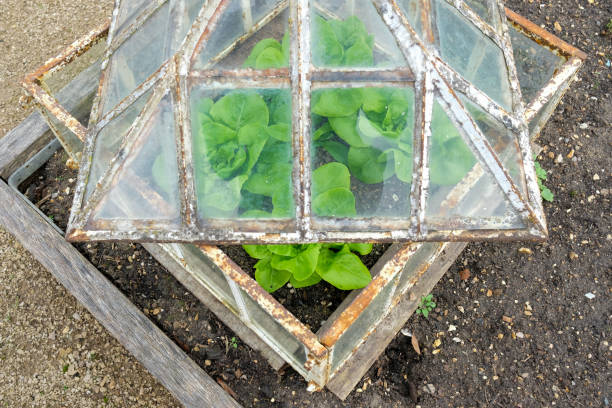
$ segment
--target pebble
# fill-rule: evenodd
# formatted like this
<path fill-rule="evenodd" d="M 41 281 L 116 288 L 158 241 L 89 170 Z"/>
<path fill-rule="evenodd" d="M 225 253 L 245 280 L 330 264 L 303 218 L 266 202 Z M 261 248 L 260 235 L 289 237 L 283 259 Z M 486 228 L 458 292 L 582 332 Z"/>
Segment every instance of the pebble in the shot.
<path fill-rule="evenodd" d="M 594 294 L 590 292 L 589 292 L 585 294 L 585 298 L 586 297 L 590 300 L 594 299 L 595 298 L 595 294 Z"/>
<path fill-rule="evenodd" d="M 516 335 L 517 338 L 523 339 L 525 336 L 524 337 L 524 333 L 520 332 L 517 332 Z"/>
<path fill-rule="evenodd" d="M 532 250 L 526 247 L 522 247 L 518 249 L 518 252 L 524 254 L 530 255 L 532 254 Z"/>
<path fill-rule="evenodd" d="M 581 123 L 579 126 L 579 128 L 583 130 L 588 128 L 588 124 L 586 123 Z"/>
<path fill-rule="evenodd" d="M 596 181 L 600 180 L 600 178 L 598 174 L 594 174 L 593 176 L 593 180 Z"/>
<path fill-rule="evenodd" d="M 423 387 L 423 391 L 430 394 L 435 394 L 436 390 L 435 386 L 432 384 L 428 384 L 424 386 Z"/>
<path fill-rule="evenodd" d="M 456 331 L 457 329 L 457 327 L 451 324 L 450 326 L 449 324 L 448 331 L 449 332 Z"/>
<path fill-rule="evenodd" d="M 563 162 L 563 156 L 560 154 L 559 153 L 554 161 L 557 164 L 559 164 Z"/>

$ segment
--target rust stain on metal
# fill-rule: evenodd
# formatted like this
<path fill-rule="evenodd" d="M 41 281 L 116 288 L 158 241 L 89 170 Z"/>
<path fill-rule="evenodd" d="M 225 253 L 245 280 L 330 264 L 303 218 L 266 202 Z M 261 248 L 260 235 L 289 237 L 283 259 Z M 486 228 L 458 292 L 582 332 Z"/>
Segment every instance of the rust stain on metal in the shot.
<path fill-rule="evenodd" d="M 94 45 L 108 35 L 110 20 L 107 20 L 102 24 L 74 42 L 65 49 L 57 56 L 48 60 L 41 66 L 31 73 L 26 75 L 23 81 L 25 84 L 30 83 L 37 83 L 43 79 L 43 77 L 52 73 L 56 70 L 64 66 L 72 61 L 76 58 L 84 53 Z"/>
<path fill-rule="evenodd" d="M 305 326 L 258 284 L 258 283 L 245 273 L 222 251 L 218 247 L 206 245 L 197 245 L 203 252 L 208 257 L 255 301 L 268 313 L 274 318 L 289 332 L 293 335 L 317 358 L 322 358 L 327 354 L 327 350 L 318 341 L 315 334 Z"/>
<path fill-rule="evenodd" d="M 435 44 L 435 36 L 431 21 L 431 0 L 420 0 L 420 4 L 421 8 L 420 18 L 423 29 L 425 36 L 424 41 L 428 44 Z"/>
<path fill-rule="evenodd" d="M 195 60 L 202 50 L 203 46 L 208 42 L 209 38 L 216 26 L 223 12 L 227 9 L 231 2 L 230 0 L 221 0 L 219 4 L 208 21 L 201 35 L 195 45 L 193 53 L 191 57 L 191 66 L 195 65 Z"/>
<path fill-rule="evenodd" d="M 529 20 L 506 7 L 505 9 L 505 13 L 508 19 L 510 19 L 512 23 L 522 28 L 522 32 L 526 34 L 535 41 L 541 45 L 545 45 L 554 50 L 559 50 L 564 56 L 573 56 L 579 58 L 584 61 L 588 57 L 586 53 L 555 36 Z"/>
<path fill-rule="evenodd" d="M 379 273 L 374 278 L 367 287 L 361 290 L 359 294 L 326 331 L 320 335 L 320 342 L 327 347 L 332 347 L 340 337 L 390 281 L 396 277 L 406 264 L 408 260 L 415 253 L 419 246 L 418 244 L 407 244 L 402 247 L 392 258 L 383 265 Z"/>

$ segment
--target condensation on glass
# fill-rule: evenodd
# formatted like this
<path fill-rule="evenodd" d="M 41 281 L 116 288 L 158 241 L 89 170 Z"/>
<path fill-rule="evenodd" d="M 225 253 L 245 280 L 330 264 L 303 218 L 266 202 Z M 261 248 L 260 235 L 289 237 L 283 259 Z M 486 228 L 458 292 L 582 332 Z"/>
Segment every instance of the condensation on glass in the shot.
<path fill-rule="evenodd" d="M 336 0 L 301 1 L 244 0 L 123 2 L 119 3 L 111 29 L 101 84 L 92 114 L 67 237 L 72 241 L 113 239 L 210 243 L 276 243 L 336 241 L 403 241 L 504 239 L 543 239 L 547 232 L 530 150 L 521 92 L 507 25 L 502 20 L 503 9 L 496 1 Z M 543 78 L 547 76 L 555 59 L 548 58 Z"/>

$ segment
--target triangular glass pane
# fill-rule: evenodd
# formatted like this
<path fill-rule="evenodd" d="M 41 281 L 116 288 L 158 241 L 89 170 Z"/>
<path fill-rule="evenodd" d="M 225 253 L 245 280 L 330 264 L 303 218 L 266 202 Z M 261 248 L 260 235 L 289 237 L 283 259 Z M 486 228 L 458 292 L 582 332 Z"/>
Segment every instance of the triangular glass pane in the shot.
<path fill-rule="evenodd" d="M 219 69 L 247 68 L 260 69 L 288 67 L 289 63 L 289 51 L 290 45 L 288 29 L 289 12 L 285 2 L 262 0 L 252 3 L 247 0 L 231 0 L 227 7 L 212 30 L 210 36 L 196 57 L 192 69 L 199 70 L 214 68 Z"/>
<path fill-rule="evenodd" d="M 180 217 L 180 197 L 178 177 L 177 150 L 175 140 L 175 126 L 172 99 L 168 93 L 161 101 L 138 136 L 119 171 L 113 179 L 111 188 L 94 211 L 93 220 L 155 220 L 174 221 L 178 224 Z"/>
<path fill-rule="evenodd" d="M 554 53 L 546 47 L 542 46 L 513 27 L 510 27 L 509 31 L 514 53 L 514 58 L 516 66 L 522 95 L 525 106 L 529 104 L 552 77 L 565 61 L 566 59 Z"/>
<path fill-rule="evenodd" d="M 514 183 L 523 196 L 527 197 L 527 191 L 522 162 L 517 135 L 510 130 L 477 105 L 473 103 L 464 96 L 460 94 L 460 99 L 492 147 L 504 168 L 510 175 Z"/>
<path fill-rule="evenodd" d="M 172 5 L 172 12 L 173 18 L 176 23 L 176 26 L 174 30 L 171 54 L 175 53 L 184 41 L 200 11 L 206 0 L 170 0 Z"/>
<path fill-rule="evenodd" d="M 171 52 L 170 48 L 171 36 L 167 35 L 172 31 L 172 23 L 169 12 L 169 7 L 166 3 L 150 17 L 147 21 L 112 54 L 107 72 L 105 91 L 102 96 L 102 111 L 103 115 L 116 106 L 120 101 L 131 93 L 157 70 L 169 56 Z"/>
<path fill-rule="evenodd" d="M 411 87 L 339 88 L 315 90 L 312 95 L 312 184 L 311 197 L 313 214 L 322 217 L 371 217 L 376 216 L 407 217 L 410 213 L 410 195 L 413 167 L 414 91 Z"/>
<path fill-rule="evenodd" d="M 101 176 L 105 173 L 109 166 L 111 161 L 116 155 L 122 144 L 128 131 L 136 119 L 141 113 L 152 91 L 149 90 L 130 105 L 119 115 L 102 128 L 96 136 L 93 155 L 84 197 L 85 203 L 93 191 Z"/>
<path fill-rule="evenodd" d="M 195 86 L 190 92 L 193 165 L 195 176 L 198 213 L 201 219 L 216 218 L 251 218 L 286 219 L 295 217 L 292 176 L 293 166 L 293 156 L 291 138 L 291 97 L 289 89 L 244 89 L 240 90 L 210 89 Z"/>
<path fill-rule="evenodd" d="M 407 66 L 406 62 L 393 36 L 370 0 L 321 0 L 311 2 L 311 56 L 313 64 L 318 67 L 333 68 L 367 68 L 371 67 L 392 68 Z"/>
<path fill-rule="evenodd" d="M 502 50 L 488 37 L 444 0 L 434 0 L 440 52 L 443 60 L 469 81 L 508 111 L 512 112 L 512 98 L 508 75 L 508 70 Z"/>
<path fill-rule="evenodd" d="M 440 105 L 436 102 L 433 109 L 431 127 L 432 134 L 430 142 L 429 161 L 429 194 L 426 209 L 426 217 L 447 223 L 449 229 L 453 228 L 453 220 L 475 219 L 478 225 L 491 223 L 495 224 L 495 228 L 514 228 L 522 226 L 522 220 L 514 210 L 496 181 L 488 172 L 487 168 L 481 164 L 465 142 L 461 135 Z"/>
<path fill-rule="evenodd" d="M 422 13 L 423 7 L 423 0 L 399 0 L 397 3 L 412 27 L 415 31 L 420 39 L 424 39 L 423 32 L 423 19 L 428 19 L 424 23 L 429 24 L 430 15 Z"/>

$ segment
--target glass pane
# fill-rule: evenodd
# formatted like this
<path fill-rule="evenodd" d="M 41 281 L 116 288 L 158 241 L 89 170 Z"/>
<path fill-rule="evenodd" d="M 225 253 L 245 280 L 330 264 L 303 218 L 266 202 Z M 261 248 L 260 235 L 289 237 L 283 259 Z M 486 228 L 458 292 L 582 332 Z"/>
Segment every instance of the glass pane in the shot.
<path fill-rule="evenodd" d="M 251 324 L 255 325 L 257 334 L 264 339 L 267 344 L 271 345 L 274 350 L 279 350 L 294 369 L 303 375 L 307 373 L 304 368 L 307 358 L 307 354 L 306 347 L 294 336 L 264 310 L 247 293 L 240 289 L 241 294 L 247 310 Z"/>
<path fill-rule="evenodd" d="M 49 123 L 51 129 L 67 152 L 74 157 L 80 157 L 83 148 L 83 144 L 81 140 L 67 127 L 60 121 L 49 111 L 41 105 L 40 107 L 45 113 L 44 117 Z"/>
<path fill-rule="evenodd" d="M 429 15 L 425 16 L 421 15 L 422 9 L 422 4 L 423 0 L 401 0 L 397 2 L 400 8 L 410 23 L 410 24 L 420 38 L 423 39 L 423 23 L 422 19 L 425 18 L 429 19 Z"/>
<path fill-rule="evenodd" d="M 512 101 L 507 68 L 502 50 L 496 44 L 480 31 L 457 11 L 443 0 L 435 0 L 437 24 L 442 59 L 460 74 L 508 111 L 512 111 Z"/>
<path fill-rule="evenodd" d="M 530 134 L 530 138 L 535 138 L 542 130 L 553 113 L 562 96 L 564 92 L 563 86 L 561 89 L 557 90 L 553 96 L 549 100 L 535 115 L 528 125 Z"/>
<path fill-rule="evenodd" d="M 290 39 L 288 25 L 288 20 L 289 12 L 286 8 L 281 14 L 277 16 L 271 21 L 241 43 L 214 66 L 214 68 L 224 69 L 245 68 L 259 69 L 282 68 L 289 66 L 290 50 Z"/>
<path fill-rule="evenodd" d="M 242 0 L 232 0 L 222 15 L 210 37 L 197 58 L 193 68 L 197 70 L 206 69 L 212 67 L 222 69 L 249 67 L 255 69 L 280 68 L 288 66 L 290 44 L 288 30 L 288 10 L 283 11 L 279 6 L 279 2 L 264 1 L 265 5 L 258 9 L 253 8 L 243 9 L 249 3 Z M 272 20 L 256 31 L 255 25 L 262 20 L 272 18 Z"/>
<path fill-rule="evenodd" d="M 359 316 L 345 331 L 332 347 L 331 368 L 332 375 L 350 355 L 361 342 L 363 338 L 386 313 L 388 310 L 388 305 L 393 295 L 397 283 L 396 279 L 392 279 L 379 293 L 362 312 Z"/>
<path fill-rule="evenodd" d="M 429 195 L 426 210 L 427 217 L 433 220 L 441 221 L 451 229 L 462 228 L 455 221 L 465 221 L 465 225 L 473 221 L 477 226 L 471 226 L 467 229 L 482 228 L 513 228 L 523 224 L 508 202 L 505 195 L 493 177 L 484 166 L 480 164 L 440 105 L 436 102 L 434 106 L 431 125 L 432 133 L 429 162 L 430 168 L 430 182 Z"/>
<path fill-rule="evenodd" d="M 176 28 L 173 35 L 172 49 L 172 53 L 176 52 L 185 39 L 201 9 L 205 2 L 205 0 L 172 0 L 172 12 L 174 20 L 176 23 Z"/>
<path fill-rule="evenodd" d="M 114 36 L 118 35 L 120 33 L 137 19 L 137 18 L 145 9 L 151 2 L 147 0 L 123 0 L 121 3 Z"/>
<path fill-rule="evenodd" d="M 275 13 L 277 13 L 283 10 L 287 9 L 288 3 L 285 3 L 284 7 L 280 9 L 283 2 L 278 0 L 250 0 L 245 3 L 251 3 L 251 17 L 255 22 L 259 21 L 271 13 L 274 8 L 279 8 Z"/>
<path fill-rule="evenodd" d="M 84 81 L 89 84 L 92 80 L 96 80 L 96 89 L 99 82 L 101 60 L 106 48 L 106 43 L 105 39 L 101 39 L 90 48 L 86 52 L 72 60 L 67 64 L 56 70 L 44 76 L 42 80 L 52 95 L 56 96 L 58 100 L 61 104 L 68 104 L 75 101 L 73 94 L 70 102 L 61 97 L 66 93 L 61 90 L 75 79 L 80 82 Z"/>
<path fill-rule="evenodd" d="M 409 198 L 413 167 L 412 150 L 414 123 L 414 93 L 412 88 L 338 88 L 313 91 L 312 100 L 312 141 L 313 147 L 312 166 L 313 170 L 311 197 L 313 214 L 324 217 L 379 216 L 408 216 L 410 212 L 410 202 Z"/>
<path fill-rule="evenodd" d="M 118 174 L 114 177 L 115 183 L 98 207 L 93 219 L 113 219 L 172 220 L 178 222 L 180 218 L 180 196 L 178 186 L 178 169 L 175 139 L 175 127 L 171 96 L 167 95 L 160 103 L 137 139 Z"/>
<path fill-rule="evenodd" d="M 123 142 L 128 131 L 137 117 L 142 111 L 152 91 L 148 91 L 139 98 L 123 112 L 106 125 L 96 136 L 93 157 L 85 192 L 85 201 L 89 198 L 100 178 L 108 168 L 111 161 L 118 152 Z"/>
<path fill-rule="evenodd" d="M 516 186 L 523 195 L 527 197 L 527 189 L 523 171 L 521 155 L 517 136 L 511 131 L 478 106 L 472 103 L 464 96 L 460 95 L 461 100 L 470 114 L 493 148 L 498 157 L 501 161 L 505 170 L 507 170 Z"/>
<path fill-rule="evenodd" d="M 489 5 L 490 1 L 488 0 L 464 0 L 466 4 L 488 24 L 495 28 L 499 26 L 499 18 L 491 9 Z M 491 3 L 495 3 L 498 1 L 496 0 Z"/>
<path fill-rule="evenodd" d="M 380 67 L 397 67 L 407 65 L 395 40 L 370 0 L 356 0 L 338 1 L 325 0 L 313 3 L 311 16 L 311 48 L 313 64 L 320 67 L 339 67 L 358 68 L 375 66 Z"/>
<path fill-rule="evenodd" d="M 124 98 L 132 92 L 158 69 L 171 53 L 168 46 L 168 35 L 171 23 L 168 4 L 166 4 L 147 20 L 141 28 L 137 31 L 118 48 L 111 57 L 105 92 L 103 96 L 103 105 L 102 114 L 106 113 L 114 107 Z"/>
<path fill-rule="evenodd" d="M 235 313 L 238 313 L 237 305 L 223 271 L 198 248 L 196 246 L 188 244 L 165 244 L 173 252 L 185 260 L 184 267 L 194 275 L 218 298 L 227 305 L 233 308 Z"/>
<path fill-rule="evenodd" d="M 517 69 L 523 100 L 526 105 L 530 103 L 538 93 L 552 77 L 557 69 L 566 61 L 563 58 L 553 53 L 547 48 L 530 39 L 526 36 L 511 27 L 510 34 L 514 52 L 514 57 Z"/>
<path fill-rule="evenodd" d="M 190 95 L 194 167 L 199 216 L 203 218 L 291 218 L 295 216 L 292 181 L 291 104 L 290 90 L 278 89 L 236 90 L 209 90 L 201 88 L 193 88 Z"/>

